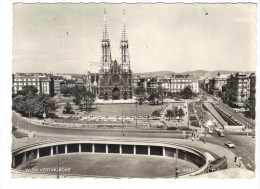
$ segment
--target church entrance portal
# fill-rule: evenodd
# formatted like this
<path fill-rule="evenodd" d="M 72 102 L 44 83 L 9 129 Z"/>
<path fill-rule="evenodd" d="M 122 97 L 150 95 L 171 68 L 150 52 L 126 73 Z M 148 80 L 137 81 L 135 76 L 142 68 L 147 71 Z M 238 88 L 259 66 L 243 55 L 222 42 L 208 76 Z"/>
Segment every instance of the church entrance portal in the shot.
<path fill-rule="evenodd" d="M 127 93 L 125 91 L 124 96 L 124 100 L 127 100 Z"/>
<path fill-rule="evenodd" d="M 105 93 L 104 98 L 104 100 L 108 100 L 108 93 Z"/>
<path fill-rule="evenodd" d="M 115 100 L 119 100 L 120 98 L 120 90 L 118 88 L 114 88 L 112 91 L 112 99 Z"/>

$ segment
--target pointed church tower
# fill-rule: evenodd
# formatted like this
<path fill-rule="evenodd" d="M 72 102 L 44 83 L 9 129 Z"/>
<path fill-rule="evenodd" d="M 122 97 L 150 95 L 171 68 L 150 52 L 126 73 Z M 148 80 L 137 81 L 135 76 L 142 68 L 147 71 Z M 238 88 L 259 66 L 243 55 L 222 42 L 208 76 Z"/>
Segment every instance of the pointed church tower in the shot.
<path fill-rule="evenodd" d="M 128 41 L 126 32 L 125 17 L 125 10 L 123 10 L 123 22 L 122 37 L 120 43 L 121 60 L 121 62 L 120 63 L 125 73 L 126 72 L 127 72 L 131 70 L 130 67 L 130 62 L 128 48 Z"/>
<path fill-rule="evenodd" d="M 101 42 L 102 53 L 101 62 L 101 66 L 104 70 L 108 70 L 110 66 L 112 61 L 111 54 L 110 41 L 108 37 L 107 25 L 106 16 L 106 9 L 104 9 L 104 17 L 103 32 L 103 36 Z"/>

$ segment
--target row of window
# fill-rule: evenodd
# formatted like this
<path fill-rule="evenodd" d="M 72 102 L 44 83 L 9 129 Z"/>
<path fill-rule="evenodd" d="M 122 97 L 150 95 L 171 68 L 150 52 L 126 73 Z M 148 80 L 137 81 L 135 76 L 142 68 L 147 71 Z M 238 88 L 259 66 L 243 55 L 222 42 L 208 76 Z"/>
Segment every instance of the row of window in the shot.
<path fill-rule="evenodd" d="M 22 85 L 26 86 L 27 85 L 31 85 L 36 86 L 40 84 L 38 82 L 34 82 L 30 83 L 31 82 L 27 83 L 20 83 L 22 82 L 16 83 L 15 81 L 14 86 L 19 85 L 23 86 Z"/>
<path fill-rule="evenodd" d="M 14 81 L 39 81 L 39 79 L 34 79 L 36 78 L 32 79 L 23 79 L 19 78 L 18 80 L 18 78 L 14 78 Z"/>

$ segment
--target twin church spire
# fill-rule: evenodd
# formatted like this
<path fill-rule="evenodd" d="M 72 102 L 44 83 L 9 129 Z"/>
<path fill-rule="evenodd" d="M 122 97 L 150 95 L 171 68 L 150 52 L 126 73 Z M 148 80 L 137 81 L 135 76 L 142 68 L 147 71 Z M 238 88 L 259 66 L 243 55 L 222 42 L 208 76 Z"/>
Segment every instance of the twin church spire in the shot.
<path fill-rule="evenodd" d="M 104 18 L 103 31 L 103 35 L 101 43 L 102 52 L 101 65 L 105 70 L 109 68 L 112 62 L 111 52 L 110 41 L 108 36 L 107 23 L 106 13 L 106 9 L 104 9 Z M 125 10 L 123 10 L 123 26 L 120 43 L 120 54 L 121 52 L 120 64 L 125 72 L 130 71 L 130 62 L 128 48 L 128 42 L 126 30 L 125 19 Z"/>

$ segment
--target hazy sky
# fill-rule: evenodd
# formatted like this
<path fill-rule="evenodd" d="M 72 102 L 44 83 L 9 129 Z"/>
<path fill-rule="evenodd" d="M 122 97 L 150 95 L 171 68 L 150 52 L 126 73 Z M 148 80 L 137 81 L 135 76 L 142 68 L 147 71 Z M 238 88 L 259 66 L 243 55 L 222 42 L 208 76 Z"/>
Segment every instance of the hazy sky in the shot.
<path fill-rule="evenodd" d="M 142 72 L 166 70 L 180 72 L 202 69 L 213 70 L 255 71 L 256 66 L 256 4 L 181 4 L 65 4 L 14 4 L 13 9 L 13 72 L 33 72 L 76 73 L 86 73 L 89 62 L 100 62 L 101 54 L 101 44 L 104 7 L 107 11 L 108 33 L 111 45 L 112 59 L 120 59 L 119 47 L 122 27 L 122 11 L 126 9 L 126 26 L 129 43 L 131 66 L 133 72 Z"/>

